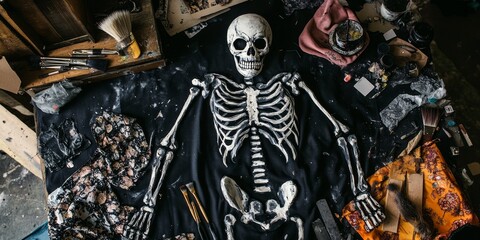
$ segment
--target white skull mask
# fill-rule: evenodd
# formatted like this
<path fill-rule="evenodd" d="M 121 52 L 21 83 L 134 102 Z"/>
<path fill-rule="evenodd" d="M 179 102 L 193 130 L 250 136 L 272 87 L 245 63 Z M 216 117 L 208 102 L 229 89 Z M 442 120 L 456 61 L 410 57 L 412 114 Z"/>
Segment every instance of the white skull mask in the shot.
<path fill-rule="evenodd" d="M 228 29 L 227 34 L 227 41 L 230 51 L 234 57 L 237 71 L 247 79 L 250 79 L 258 75 L 263 70 L 263 61 L 265 56 L 269 51 L 270 46 L 272 39 L 272 31 L 267 21 L 262 17 L 256 14 L 244 14 L 233 20 Z"/>

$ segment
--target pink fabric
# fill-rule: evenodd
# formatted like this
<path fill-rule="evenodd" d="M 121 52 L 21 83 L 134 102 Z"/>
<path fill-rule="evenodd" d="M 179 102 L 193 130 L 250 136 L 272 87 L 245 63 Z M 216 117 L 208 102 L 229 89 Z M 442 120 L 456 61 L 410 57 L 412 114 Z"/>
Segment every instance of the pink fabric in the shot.
<path fill-rule="evenodd" d="M 306 25 L 299 37 L 299 45 L 303 52 L 327 59 L 334 64 L 344 67 L 356 60 L 356 59 L 365 49 L 369 42 L 368 34 L 364 30 L 365 38 L 365 45 L 359 52 L 351 56 L 345 56 L 340 54 L 333 50 L 329 43 L 329 33 L 335 29 L 336 25 L 347 19 L 358 21 L 357 17 L 351 9 L 343 7 L 337 0 L 325 0 L 325 1 L 316 12 L 311 20 Z"/>

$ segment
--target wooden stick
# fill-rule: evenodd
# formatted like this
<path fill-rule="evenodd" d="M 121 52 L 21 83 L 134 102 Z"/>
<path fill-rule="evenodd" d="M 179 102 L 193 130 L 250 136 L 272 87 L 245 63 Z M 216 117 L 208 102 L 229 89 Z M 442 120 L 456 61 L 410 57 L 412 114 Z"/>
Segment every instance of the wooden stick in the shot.
<path fill-rule="evenodd" d="M 204 218 L 207 223 L 208 224 L 209 224 L 209 220 L 205 211 L 200 201 L 199 200 L 194 186 L 193 183 L 189 183 L 185 185 L 193 196 Z"/>
<path fill-rule="evenodd" d="M 197 217 L 196 211 L 194 211 L 193 207 L 195 207 L 191 203 L 189 199 L 187 190 L 185 186 L 183 184 L 181 187 L 180 185 L 180 189 L 182 193 L 182 194 L 190 212 L 195 222 L 198 223 L 199 221 L 199 219 Z"/>

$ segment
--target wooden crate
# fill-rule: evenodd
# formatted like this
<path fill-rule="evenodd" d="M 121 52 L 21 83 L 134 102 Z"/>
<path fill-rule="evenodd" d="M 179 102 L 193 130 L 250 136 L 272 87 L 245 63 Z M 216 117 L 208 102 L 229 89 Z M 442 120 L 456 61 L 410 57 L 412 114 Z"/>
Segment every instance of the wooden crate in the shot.
<path fill-rule="evenodd" d="M 161 48 L 161 42 L 158 33 L 151 0 L 141 0 L 141 5 L 142 11 L 137 13 L 132 13 L 132 31 L 141 48 L 142 54 L 138 59 L 128 58 L 115 55 L 110 55 L 105 58 L 109 60 L 109 65 L 108 70 L 104 72 L 89 70 L 74 70 L 42 78 L 38 76 L 53 70 L 44 70 L 34 69 L 27 60 L 15 63 L 15 70 L 22 80 L 21 91 L 33 90 L 34 91 L 40 90 L 49 86 L 53 83 L 59 82 L 66 79 L 76 83 L 87 83 L 111 78 L 164 66 L 165 63 Z M 69 57 L 73 49 L 90 49 L 94 48 L 109 49 L 115 49 L 116 45 L 116 41 L 106 34 L 100 34 L 97 42 L 87 41 L 70 45 L 47 52 L 45 56 L 56 57 Z"/>

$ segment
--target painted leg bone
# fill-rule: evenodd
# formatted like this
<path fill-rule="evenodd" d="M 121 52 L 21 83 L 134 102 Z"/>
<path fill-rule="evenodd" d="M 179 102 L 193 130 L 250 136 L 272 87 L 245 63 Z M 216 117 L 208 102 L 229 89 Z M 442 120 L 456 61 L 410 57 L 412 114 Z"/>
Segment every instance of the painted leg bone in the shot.
<path fill-rule="evenodd" d="M 234 235 L 233 237 L 234 232 L 233 231 L 233 227 L 236 221 L 235 217 L 231 214 L 227 214 L 224 218 L 224 222 L 226 227 L 227 239 L 228 240 L 234 240 Z"/>
<path fill-rule="evenodd" d="M 298 240 L 303 240 L 304 238 L 304 232 L 303 223 L 302 219 L 301 219 L 297 217 L 290 217 L 290 220 L 296 223 L 298 231 Z"/>
<path fill-rule="evenodd" d="M 168 133 L 162 140 L 160 143 L 161 146 L 157 150 L 152 165 L 152 173 L 150 179 L 149 186 L 143 200 L 145 204 L 142 208 L 131 217 L 123 233 L 123 237 L 136 240 L 139 239 L 147 239 L 150 226 L 157 200 L 160 198 L 160 191 L 169 166 L 174 156 L 174 150 L 176 149 L 175 142 L 175 138 L 178 127 L 192 101 L 199 93 L 199 89 L 195 87 L 190 88 L 190 93 L 173 126 Z"/>
<path fill-rule="evenodd" d="M 348 135 L 348 143 L 342 135 L 347 135 L 349 131 L 348 127 L 347 127 L 333 117 L 318 101 L 311 90 L 307 87 L 305 83 L 300 81 L 299 83 L 299 87 L 305 90 L 319 110 L 330 120 L 334 128 L 334 133 L 337 138 L 337 143 L 347 164 L 349 170 L 351 187 L 352 191 L 355 196 L 354 202 L 362 217 L 365 222 L 365 229 L 369 232 L 381 224 L 385 217 L 381 206 L 371 195 L 369 191 L 368 185 L 364 177 L 364 174 L 359 161 L 359 153 L 356 136 L 352 135 Z M 351 166 L 353 161 L 355 165 L 355 169 Z"/>

